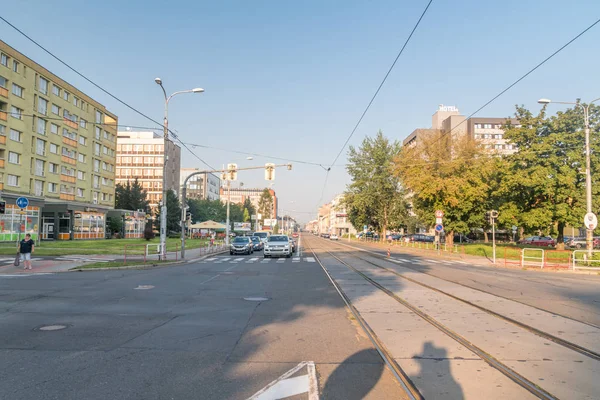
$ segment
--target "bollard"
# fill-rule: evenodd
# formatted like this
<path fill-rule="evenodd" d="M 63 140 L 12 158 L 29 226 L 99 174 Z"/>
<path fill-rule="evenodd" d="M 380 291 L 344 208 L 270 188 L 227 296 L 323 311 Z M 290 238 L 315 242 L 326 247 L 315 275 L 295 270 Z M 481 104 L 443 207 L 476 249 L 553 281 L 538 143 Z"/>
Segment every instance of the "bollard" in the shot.
<path fill-rule="evenodd" d="M 390 253 L 390 249 L 388 246 L 387 253 L 387 257 L 390 258 L 391 254 Z"/>

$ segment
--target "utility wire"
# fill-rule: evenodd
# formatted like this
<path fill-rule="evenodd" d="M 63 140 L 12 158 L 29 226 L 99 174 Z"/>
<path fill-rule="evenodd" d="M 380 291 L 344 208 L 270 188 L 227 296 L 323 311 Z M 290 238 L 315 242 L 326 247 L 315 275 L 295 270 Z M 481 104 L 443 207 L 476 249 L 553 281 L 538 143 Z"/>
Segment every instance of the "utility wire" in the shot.
<path fill-rule="evenodd" d="M 69 69 L 94 86 L 112 98 L 136 113 L 156 124 L 164 128 L 163 124 L 155 120 L 127 103 L 114 95 L 81 73 L 76 69 L 61 59 L 14 25 L 0 15 L 0 19 L 22 35 L 52 57 Z M 200 161 L 211 169 L 216 169 L 210 165 L 189 149 L 169 128 L 169 132 L 175 137 L 175 139 L 182 143 L 185 148 Z"/>
<path fill-rule="evenodd" d="M 462 121 L 454 127 L 449 131 L 442 134 L 438 139 L 431 143 L 425 148 L 427 148 L 435 144 L 445 136 L 448 135 L 457 128 L 467 121 L 476 114 L 482 110 L 501 96 L 520 82 L 543 65 L 584 34 L 591 29 L 600 22 L 600 18 L 554 52 L 511 84 L 484 104 Z"/>
<path fill-rule="evenodd" d="M 403 52 L 410 41 L 413 35 L 430 6 L 433 0 L 430 0 L 412 30 L 398 54 L 371 99 L 361 116 L 343 145 L 339 152 L 330 166 L 332 166 L 335 164 L 354 134 L 379 93 Z"/>

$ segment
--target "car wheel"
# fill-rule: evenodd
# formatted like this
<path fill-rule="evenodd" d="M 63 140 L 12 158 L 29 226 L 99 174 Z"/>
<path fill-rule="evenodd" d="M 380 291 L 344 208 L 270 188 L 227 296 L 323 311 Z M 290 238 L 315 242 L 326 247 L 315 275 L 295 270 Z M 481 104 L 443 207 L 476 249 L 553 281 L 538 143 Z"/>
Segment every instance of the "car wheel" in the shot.
<path fill-rule="evenodd" d="M 234 252 L 230 251 L 230 255 L 233 255 L 233 253 Z"/>

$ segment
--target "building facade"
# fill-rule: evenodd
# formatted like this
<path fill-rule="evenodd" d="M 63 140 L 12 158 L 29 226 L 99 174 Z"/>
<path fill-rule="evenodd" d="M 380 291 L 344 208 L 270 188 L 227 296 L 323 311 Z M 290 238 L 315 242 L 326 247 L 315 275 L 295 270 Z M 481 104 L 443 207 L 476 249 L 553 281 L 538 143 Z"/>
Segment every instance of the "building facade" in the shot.
<path fill-rule="evenodd" d="M 475 140 L 480 141 L 486 149 L 504 155 L 512 154 L 518 149 L 512 144 L 508 143 L 506 139 L 504 139 L 504 127 L 508 120 L 512 125 L 518 125 L 518 121 L 515 119 L 499 118 L 470 118 L 467 122 L 467 128 L 469 136 Z"/>
<path fill-rule="evenodd" d="M 357 231 L 352 225 L 349 220 L 347 211 L 345 207 L 342 203 L 344 195 L 340 194 L 335 197 L 330 203 L 329 229 L 330 233 L 333 233 L 339 236 L 350 234 L 351 235 L 356 235 Z"/>
<path fill-rule="evenodd" d="M 231 203 L 238 204 L 243 204 L 248 198 L 257 211 L 259 209 L 258 205 L 261 196 L 265 188 L 241 188 L 231 188 L 229 196 Z M 277 210 L 278 200 L 275 191 L 269 188 L 269 192 L 273 199 L 273 208 L 270 216 L 261 215 L 263 219 L 277 219 L 278 215 Z M 226 202 L 228 198 L 228 191 L 227 186 L 222 186 L 220 190 L 220 195 L 221 201 Z"/>
<path fill-rule="evenodd" d="M 165 161 L 165 149 L 163 137 L 153 132 L 143 132 L 119 131 L 117 138 L 116 177 L 116 183 L 123 184 L 137 179 L 142 186 L 147 192 L 151 208 L 156 208 L 162 199 L 163 183 L 163 169 Z M 171 141 L 167 141 L 166 152 L 167 157 L 166 188 L 175 192 L 179 197 L 180 167 L 181 148 Z"/>
<path fill-rule="evenodd" d="M 0 217 L 0 240 L 12 240 L 15 233 L 31 233 L 35 238 L 56 239 L 104 238 L 106 212 L 114 206 L 117 116 L 111 113 L 101 104 L 0 40 L 0 188 L 3 200 L 7 201 L 7 212 Z M 26 215 L 22 220 L 14 214 L 19 210 L 14 201 L 19 197 L 28 197 L 30 206 L 25 210 Z"/>
<path fill-rule="evenodd" d="M 188 198 L 210 200 L 220 200 L 220 194 L 221 180 L 217 175 L 210 173 L 204 173 L 191 177 L 187 185 L 186 197 Z M 198 172 L 198 169 L 192 168 L 181 168 L 180 173 L 180 187 L 182 189 L 186 178 L 187 178 L 193 173 Z"/>

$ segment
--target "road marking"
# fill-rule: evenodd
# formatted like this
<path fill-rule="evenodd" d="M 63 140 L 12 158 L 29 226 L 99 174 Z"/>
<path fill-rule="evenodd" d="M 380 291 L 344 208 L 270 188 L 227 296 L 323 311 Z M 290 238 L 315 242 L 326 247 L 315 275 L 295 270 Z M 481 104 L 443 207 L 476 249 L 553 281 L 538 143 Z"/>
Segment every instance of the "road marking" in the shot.
<path fill-rule="evenodd" d="M 313 263 L 316 262 L 314 257 L 306 257 L 305 260 L 307 262 Z"/>
<path fill-rule="evenodd" d="M 249 260 L 250 261 L 257 261 L 258 259 L 258 257 L 254 257 Z"/>
<path fill-rule="evenodd" d="M 52 273 L 23 273 L 21 274 L 0 274 L 0 278 L 9 277 L 7 278 L 18 277 L 24 277 L 35 276 L 48 275 L 52 275 Z"/>
<path fill-rule="evenodd" d="M 204 260 L 206 261 L 213 261 L 217 260 L 217 258 L 213 258 L 215 257 Z"/>
<path fill-rule="evenodd" d="M 396 259 L 391 258 L 387 260 L 390 261 L 397 263 L 403 263 L 403 261 Z"/>
<path fill-rule="evenodd" d="M 425 261 L 433 263 L 440 263 L 440 262 L 436 260 L 426 259 Z"/>
<path fill-rule="evenodd" d="M 285 262 L 285 259 L 281 258 L 279 258 L 278 260 L 277 258 L 277 263 L 281 263 Z"/>
<path fill-rule="evenodd" d="M 410 262 L 410 260 L 401 258 L 396 259 L 403 262 Z"/>
<path fill-rule="evenodd" d="M 228 258 L 222 258 L 221 261 L 227 261 L 231 260 L 231 257 L 226 257 Z"/>
<path fill-rule="evenodd" d="M 469 264 L 463 261 L 455 261 L 455 263 L 463 264 L 467 265 L 465 264 Z"/>
<path fill-rule="evenodd" d="M 294 256 L 293 261 L 298 262 L 296 261 L 300 261 L 300 257 L 295 257 Z"/>
<path fill-rule="evenodd" d="M 238 258 L 232 261 L 237 262 L 244 260 L 244 258 Z"/>
<path fill-rule="evenodd" d="M 14 258 L 0 258 L 0 262 L 3 262 L 14 261 Z"/>
<path fill-rule="evenodd" d="M 282 399 L 306 393 L 308 396 L 308 400 L 318 400 L 319 396 L 314 362 L 302 362 L 273 381 L 249 398 L 248 400 L 271 400 Z M 294 377 L 290 377 L 304 368 L 306 368 L 307 374 L 301 375 Z"/>

